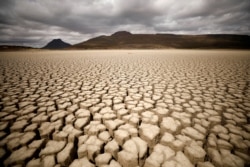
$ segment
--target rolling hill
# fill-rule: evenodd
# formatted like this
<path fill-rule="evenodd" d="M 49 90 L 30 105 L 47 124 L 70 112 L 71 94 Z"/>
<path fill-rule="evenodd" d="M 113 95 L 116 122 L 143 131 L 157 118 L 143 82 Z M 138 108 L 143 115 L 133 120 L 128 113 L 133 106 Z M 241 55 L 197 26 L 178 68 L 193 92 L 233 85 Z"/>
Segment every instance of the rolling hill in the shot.
<path fill-rule="evenodd" d="M 188 49 L 250 49 L 250 36 L 246 35 L 238 35 L 222 34 L 188 35 L 161 34 L 132 34 L 126 31 L 120 31 L 108 36 L 101 36 L 94 38 L 88 40 L 69 47 L 69 49 L 162 49 L 167 48 Z"/>
<path fill-rule="evenodd" d="M 8 45 L 0 45 L 0 51 L 18 51 L 29 50 L 36 49 L 28 46 L 22 46 Z"/>

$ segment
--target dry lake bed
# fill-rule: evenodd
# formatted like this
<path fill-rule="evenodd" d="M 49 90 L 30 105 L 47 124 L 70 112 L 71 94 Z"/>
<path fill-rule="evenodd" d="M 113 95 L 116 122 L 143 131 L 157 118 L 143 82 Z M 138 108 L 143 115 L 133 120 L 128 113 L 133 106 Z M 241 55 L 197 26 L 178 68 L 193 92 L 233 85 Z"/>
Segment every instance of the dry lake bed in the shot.
<path fill-rule="evenodd" d="M 94 51 L 46 51 L 0 52 L 0 166 L 57 167 L 63 166 L 78 167 L 109 167 L 172 167 L 177 166 L 194 167 L 241 167 L 250 165 L 250 51 L 231 50 L 98 50 Z"/>

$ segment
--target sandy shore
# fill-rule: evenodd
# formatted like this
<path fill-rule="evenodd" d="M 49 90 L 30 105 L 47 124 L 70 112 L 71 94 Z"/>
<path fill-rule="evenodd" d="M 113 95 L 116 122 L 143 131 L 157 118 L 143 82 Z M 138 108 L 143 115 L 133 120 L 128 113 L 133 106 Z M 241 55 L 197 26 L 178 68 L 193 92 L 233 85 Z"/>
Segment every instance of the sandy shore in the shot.
<path fill-rule="evenodd" d="M 193 166 L 204 167 L 221 166 L 242 166 L 250 165 L 250 68 L 250 51 L 230 50 L 91 50 L 87 51 L 46 51 L 0 52 L 0 162 L 0 166 L 72 166 L 94 166 L 127 167 L 142 166 L 146 167 Z"/>

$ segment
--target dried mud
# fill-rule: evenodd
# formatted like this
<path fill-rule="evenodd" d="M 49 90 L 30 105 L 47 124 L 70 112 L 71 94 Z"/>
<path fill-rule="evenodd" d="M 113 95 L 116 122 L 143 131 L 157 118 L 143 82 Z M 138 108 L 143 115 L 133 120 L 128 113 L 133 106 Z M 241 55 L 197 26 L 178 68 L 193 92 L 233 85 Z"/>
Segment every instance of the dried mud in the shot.
<path fill-rule="evenodd" d="M 95 51 L 54 51 L 4 52 L 0 53 L 0 161 L 4 166 L 72 166 L 96 166 L 125 167 L 142 166 L 146 167 L 193 166 L 204 167 L 221 166 L 245 166 L 250 165 L 250 84 L 250 51 L 212 50 L 97 50 Z"/>

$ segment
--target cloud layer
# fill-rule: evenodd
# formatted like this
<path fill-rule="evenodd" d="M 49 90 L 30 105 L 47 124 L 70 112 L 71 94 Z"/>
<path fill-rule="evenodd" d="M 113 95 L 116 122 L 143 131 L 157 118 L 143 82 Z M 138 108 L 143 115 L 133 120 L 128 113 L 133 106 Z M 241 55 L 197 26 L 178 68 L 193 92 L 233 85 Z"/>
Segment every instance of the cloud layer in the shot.
<path fill-rule="evenodd" d="M 110 34 L 120 30 L 126 30 L 135 33 L 169 33 L 186 34 L 223 33 L 246 34 L 250 35 L 250 4 L 249 0 L 188 0 L 125 0 L 40 0 L 5 0 L 0 2 L 0 44 L 7 44 L 26 45 L 40 47 L 44 45 L 51 40 L 55 38 L 61 38 L 67 42 L 74 44 L 95 36 L 102 34 Z"/>

